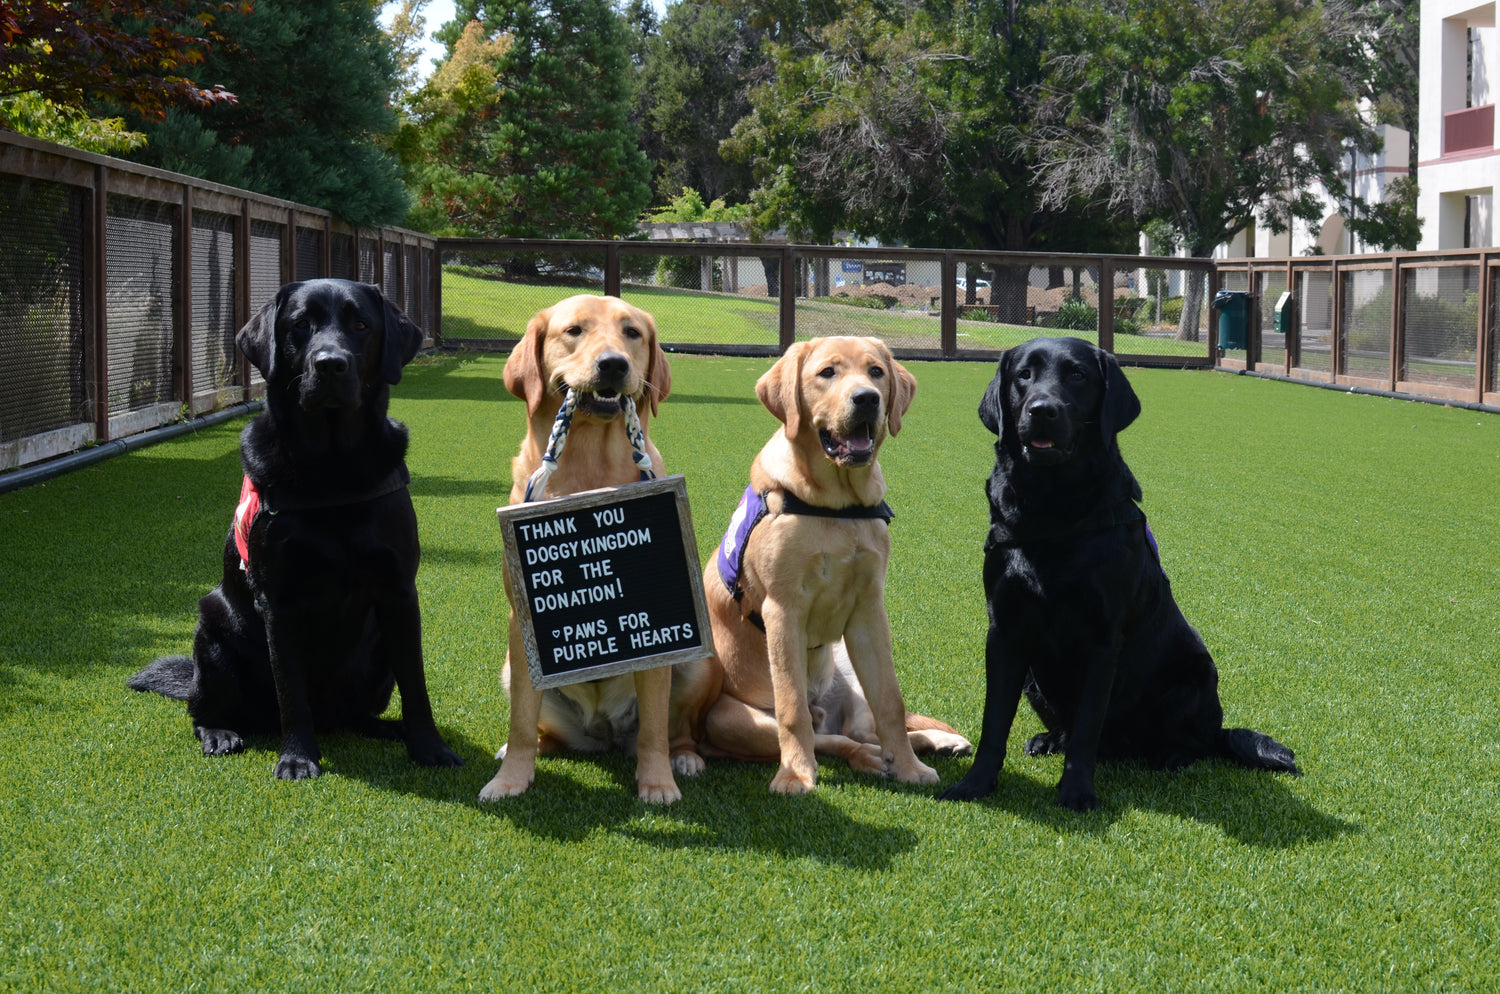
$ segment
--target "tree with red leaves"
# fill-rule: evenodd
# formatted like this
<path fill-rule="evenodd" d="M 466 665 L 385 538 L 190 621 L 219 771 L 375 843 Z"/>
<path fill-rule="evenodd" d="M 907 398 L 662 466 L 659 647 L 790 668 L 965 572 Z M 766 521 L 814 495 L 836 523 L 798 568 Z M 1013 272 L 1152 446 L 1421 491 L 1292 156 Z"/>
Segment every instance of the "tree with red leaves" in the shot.
<path fill-rule="evenodd" d="M 202 86 L 187 78 L 188 68 L 202 61 L 207 50 L 223 40 L 215 24 L 218 15 L 247 10 L 250 4 L 209 0 L 68 0 L 0 0 L 0 98 L 31 92 L 62 107 L 81 109 L 101 99 L 130 109 L 149 119 L 161 119 L 167 108 L 180 102 L 203 107 L 235 102 L 235 96 L 220 86 Z M 0 126 L 7 124 L 0 106 Z"/>

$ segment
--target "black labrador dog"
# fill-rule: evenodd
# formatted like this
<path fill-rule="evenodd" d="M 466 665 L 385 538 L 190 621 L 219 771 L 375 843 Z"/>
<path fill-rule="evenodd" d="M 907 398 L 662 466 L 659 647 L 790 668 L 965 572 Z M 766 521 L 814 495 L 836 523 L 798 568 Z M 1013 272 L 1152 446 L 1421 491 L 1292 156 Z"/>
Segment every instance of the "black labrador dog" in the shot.
<path fill-rule="evenodd" d="M 1120 454 L 1116 436 L 1139 416 L 1140 402 L 1114 357 L 1076 338 L 1034 340 L 1005 352 L 979 407 L 980 420 L 997 435 L 995 466 L 987 485 L 991 516 L 983 573 L 990 622 L 986 646 L 986 694 L 980 743 L 969 773 L 940 796 L 951 801 L 979 798 L 994 791 L 1022 691 L 1049 730 L 1026 743 L 1028 755 L 1066 752 L 1059 804 L 1081 812 L 1099 807 L 1094 773 L 1098 757 L 1138 759 L 1156 768 L 1176 769 L 1206 757 L 1223 757 L 1252 768 L 1298 773 L 1293 752 L 1260 731 L 1223 728 L 1216 667 L 1197 631 L 1187 622 L 1174 600 L 1143 512 L 1140 487 Z"/>
<path fill-rule="evenodd" d="M 422 333 L 376 286 L 341 280 L 323 279 L 288 284 L 236 334 L 236 343 L 266 380 L 265 411 L 248 424 L 240 440 L 245 482 L 241 505 L 224 544 L 222 583 L 201 599 L 192 655 L 159 658 L 131 678 L 128 686 L 185 701 L 205 756 L 242 751 L 244 734 L 282 734 L 276 777 L 295 780 L 320 775 L 317 731 L 349 729 L 384 738 L 404 738 L 411 758 L 424 765 L 460 765 L 435 726 L 425 682 L 416 578 L 420 549 L 406 466 L 407 428 L 387 415 L 389 392 L 421 345 Z M 381 720 L 396 685 L 401 691 L 403 719 Z"/>

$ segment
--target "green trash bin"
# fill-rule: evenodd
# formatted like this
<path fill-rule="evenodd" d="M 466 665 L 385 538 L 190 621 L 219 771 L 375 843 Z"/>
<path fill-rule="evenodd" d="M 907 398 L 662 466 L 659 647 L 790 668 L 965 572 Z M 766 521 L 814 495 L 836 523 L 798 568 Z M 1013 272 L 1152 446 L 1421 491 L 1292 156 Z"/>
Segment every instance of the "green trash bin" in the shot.
<path fill-rule="evenodd" d="M 1274 310 L 1274 329 L 1276 334 L 1284 336 L 1290 336 L 1293 330 L 1294 312 L 1294 299 L 1291 291 L 1285 291 L 1280 296 Z"/>
<path fill-rule="evenodd" d="M 1248 291 L 1219 290 L 1213 299 L 1213 308 L 1219 311 L 1218 326 L 1218 347 L 1220 351 L 1231 350 L 1241 350 L 1247 347 L 1249 309 L 1252 295 Z"/>

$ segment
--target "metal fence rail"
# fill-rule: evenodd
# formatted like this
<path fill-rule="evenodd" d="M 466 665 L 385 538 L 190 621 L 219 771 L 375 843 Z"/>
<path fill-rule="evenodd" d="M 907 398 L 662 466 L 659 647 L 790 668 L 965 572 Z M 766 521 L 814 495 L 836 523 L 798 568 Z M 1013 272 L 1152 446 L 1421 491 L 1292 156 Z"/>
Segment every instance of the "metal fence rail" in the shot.
<path fill-rule="evenodd" d="M 378 283 L 431 337 L 437 329 L 436 242 L 431 237 L 399 229 L 355 230 L 322 210 L 0 132 L 0 472 L 263 396 L 264 384 L 233 347 L 234 332 L 286 281 L 336 275 Z"/>
<path fill-rule="evenodd" d="M 441 239 L 399 229 L 355 230 L 321 210 L 0 132 L 0 472 L 223 409 L 263 396 L 264 384 L 233 346 L 234 333 L 285 281 L 330 275 L 376 282 L 437 344 L 508 351 L 535 312 L 572 292 L 608 293 L 628 298 L 656 316 L 664 345 L 674 351 L 775 355 L 800 339 L 840 333 L 878 335 L 904 358 L 991 358 L 1019 342 L 1050 333 L 1083 336 L 1132 365 L 1219 368 L 1441 401 L 1500 407 L 1500 249 L 1362 256 L 1223 260 L 720 242 Z M 1250 294 L 1245 326 L 1221 344 L 1215 296 L 1221 288 Z"/>

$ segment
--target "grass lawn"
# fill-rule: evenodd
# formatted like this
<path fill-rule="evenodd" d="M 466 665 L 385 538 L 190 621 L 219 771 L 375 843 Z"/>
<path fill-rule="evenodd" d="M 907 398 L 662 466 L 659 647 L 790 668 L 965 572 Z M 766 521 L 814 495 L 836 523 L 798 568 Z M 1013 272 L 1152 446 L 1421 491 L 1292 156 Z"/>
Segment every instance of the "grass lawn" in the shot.
<path fill-rule="evenodd" d="M 626 284 L 621 291 L 625 298 L 653 313 L 665 342 L 687 344 L 748 345 L 774 349 L 778 346 L 779 301 L 770 298 Z M 602 293 L 602 286 L 581 281 L 569 285 L 510 282 L 464 267 L 446 267 L 443 274 L 442 333 L 448 339 L 519 339 L 532 315 L 570 293 Z M 795 320 L 798 338 L 843 334 L 878 336 L 898 348 L 938 350 L 941 346 L 938 313 L 875 309 L 822 300 L 797 299 Z M 958 349 L 987 351 L 1008 348 L 1041 335 L 1059 333 L 1042 327 L 962 319 L 957 321 Z M 1176 341 L 1169 332 L 1151 335 L 1116 335 L 1115 351 L 1121 354 L 1204 357 L 1207 344 Z M 1095 332 L 1066 332 L 1096 340 Z"/>
<path fill-rule="evenodd" d="M 1500 418 L 1212 372 L 1130 371 L 1145 413 L 1122 437 L 1179 600 L 1218 657 L 1227 720 L 1265 730 L 1294 748 L 1305 775 L 1293 780 L 1204 762 L 1176 775 L 1106 764 L 1098 777 L 1103 810 L 1083 817 L 1054 807 L 1059 758 L 1026 759 L 1018 746 L 1041 725 L 1023 705 L 998 793 L 980 804 L 955 805 L 824 762 L 820 790 L 802 799 L 770 796 L 771 767 L 716 761 L 666 810 L 635 800 L 632 762 L 619 756 L 546 758 L 529 795 L 494 806 L 477 804 L 506 724 L 499 678 L 506 629 L 495 506 L 504 501 L 523 408 L 501 386 L 501 357 L 418 359 L 394 393 L 393 413 L 411 425 L 428 679 L 440 728 L 468 763 L 459 770 L 414 768 L 400 746 L 347 736 L 324 738 L 325 776 L 293 785 L 271 779 L 278 743 L 259 739 L 241 756 L 204 759 L 180 703 L 127 691 L 124 678 L 155 655 L 189 649 L 197 597 L 211 587 L 239 483 L 235 424 L 209 429 L 0 497 L 0 991 L 433 990 L 1492 991 L 1500 987 L 1500 664 L 1494 639 L 1500 612 Z M 921 388 L 903 431 L 882 457 L 895 509 L 889 607 L 907 703 L 978 735 L 985 612 L 979 581 L 991 439 L 974 414 L 989 364 L 912 363 Z M 709 554 L 774 423 L 751 389 L 767 360 L 675 356 L 672 396 L 651 428 L 670 470 L 686 474 L 701 554 Z M 936 763 L 946 784 L 969 767 L 959 758 Z"/>

